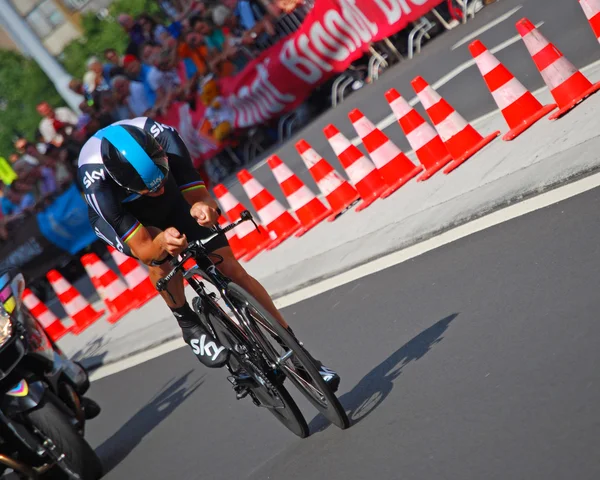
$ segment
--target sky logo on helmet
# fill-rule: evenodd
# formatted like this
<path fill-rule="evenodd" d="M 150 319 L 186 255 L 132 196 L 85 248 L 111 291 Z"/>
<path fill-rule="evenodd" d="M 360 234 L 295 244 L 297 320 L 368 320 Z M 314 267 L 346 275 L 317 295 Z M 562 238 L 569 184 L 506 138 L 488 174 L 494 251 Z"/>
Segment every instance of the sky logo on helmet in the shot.
<path fill-rule="evenodd" d="M 160 176 L 162 177 L 155 177 L 148 186 L 150 190 L 154 190 L 161 184 L 164 177 Z"/>

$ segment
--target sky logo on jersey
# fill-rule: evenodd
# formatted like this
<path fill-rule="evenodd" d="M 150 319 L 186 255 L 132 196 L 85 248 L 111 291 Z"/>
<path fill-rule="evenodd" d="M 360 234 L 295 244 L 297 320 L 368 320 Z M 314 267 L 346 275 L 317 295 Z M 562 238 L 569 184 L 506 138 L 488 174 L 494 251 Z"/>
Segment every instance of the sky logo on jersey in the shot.
<path fill-rule="evenodd" d="M 95 170 L 91 172 L 92 173 L 86 171 L 84 176 L 83 177 L 83 181 L 84 185 L 86 188 L 90 188 L 93 183 L 98 180 L 105 180 L 105 171 L 102 167 L 100 170 Z"/>

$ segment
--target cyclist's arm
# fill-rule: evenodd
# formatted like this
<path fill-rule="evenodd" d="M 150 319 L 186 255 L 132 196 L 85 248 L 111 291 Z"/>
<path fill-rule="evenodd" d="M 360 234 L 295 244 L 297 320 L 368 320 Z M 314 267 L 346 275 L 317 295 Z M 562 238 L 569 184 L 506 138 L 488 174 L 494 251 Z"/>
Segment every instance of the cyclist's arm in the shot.
<path fill-rule="evenodd" d="M 87 182 L 82 180 L 86 203 L 115 231 L 116 239 L 105 239 L 117 249 L 120 243 L 126 243 L 136 257 L 144 263 L 148 265 L 154 261 L 163 259 L 166 255 L 164 247 L 164 231 L 154 236 L 130 213 L 123 208 L 121 194 L 118 187 L 112 182 L 106 173 L 102 176 L 102 167 L 95 165 L 91 167 L 80 168 L 80 178 L 87 177 Z"/>
<path fill-rule="evenodd" d="M 153 131 L 161 131 L 157 134 L 156 139 L 161 145 L 168 155 L 170 171 L 185 199 L 192 206 L 196 203 L 201 202 L 206 204 L 212 208 L 217 209 L 218 205 L 208 190 L 199 174 L 194 167 L 190 154 L 188 150 L 180 136 L 174 128 L 165 126 L 161 124 L 157 124 Z M 152 133 L 152 124 L 149 129 Z"/>

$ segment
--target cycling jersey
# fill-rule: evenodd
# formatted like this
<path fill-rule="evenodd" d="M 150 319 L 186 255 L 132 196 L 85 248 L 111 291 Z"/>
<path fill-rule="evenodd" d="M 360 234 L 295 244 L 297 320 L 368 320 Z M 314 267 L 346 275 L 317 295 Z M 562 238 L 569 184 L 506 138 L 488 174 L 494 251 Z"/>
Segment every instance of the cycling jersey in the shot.
<path fill-rule="evenodd" d="M 78 164 L 78 177 L 87 203 L 90 222 L 98 237 L 127 255 L 133 256 L 126 243 L 142 225 L 156 227 L 162 230 L 169 227 L 175 227 L 190 240 L 206 238 L 212 234 L 210 230 L 197 224 L 189 213 L 190 207 L 182 193 L 205 187 L 204 183 L 198 173 L 194 168 L 188 151 L 182 139 L 174 128 L 157 122 L 146 116 L 115 122 L 114 125 L 130 125 L 143 129 L 153 135 L 168 156 L 169 172 L 162 195 L 154 197 L 133 194 L 117 184 L 108 173 L 104 167 L 101 154 L 101 140 L 104 136 L 101 129 L 85 143 L 80 152 Z M 211 251 L 228 245 L 224 235 L 220 235 L 208 246 Z"/>

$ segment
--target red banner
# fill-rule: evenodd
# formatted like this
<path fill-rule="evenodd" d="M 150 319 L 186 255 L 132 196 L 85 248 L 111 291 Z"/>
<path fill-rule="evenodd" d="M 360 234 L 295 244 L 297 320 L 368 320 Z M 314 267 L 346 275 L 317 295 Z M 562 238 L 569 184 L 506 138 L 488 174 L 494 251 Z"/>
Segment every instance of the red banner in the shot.
<path fill-rule="evenodd" d="M 370 43 L 381 40 L 405 28 L 409 23 L 418 19 L 445 0 L 317 0 L 313 8 L 298 30 L 284 40 L 265 51 L 235 77 L 221 79 L 221 92 L 235 112 L 235 128 L 245 128 L 260 124 L 293 109 L 303 102 L 318 85 L 348 68 L 351 63 L 361 57 L 368 49 Z"/>

